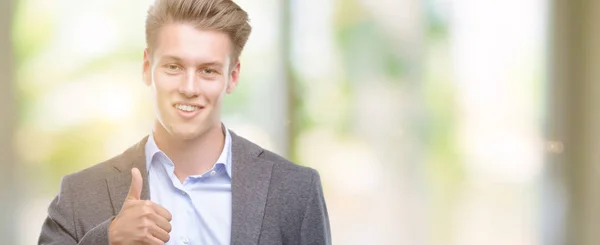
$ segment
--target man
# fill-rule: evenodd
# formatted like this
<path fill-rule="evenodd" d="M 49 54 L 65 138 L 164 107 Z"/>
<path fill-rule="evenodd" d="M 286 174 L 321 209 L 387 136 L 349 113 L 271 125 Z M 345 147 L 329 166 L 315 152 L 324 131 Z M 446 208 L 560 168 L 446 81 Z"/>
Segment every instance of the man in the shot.
<path fill-rule="evenodd" d="M 240 68 L 239 56 L 251 31 L 246 12 L 230 0 L 157 0 L 148 12 L 146 27 L 147 48 L 144 53 L 143 79 L 153 95 L 156 120 L 150 135 L 118 156 L 92 167 L 64 177 L 61 184 L 60 192 L 50 205 L 38 244 L 112 244 L 331 244 L 328 216 L 319 176 L 315 170 L 293 164 L 285 159 L 258 146 L 228 130 L 221 122 L 221 107 L 224 96 L 233 91 L 238 83 Z"/>

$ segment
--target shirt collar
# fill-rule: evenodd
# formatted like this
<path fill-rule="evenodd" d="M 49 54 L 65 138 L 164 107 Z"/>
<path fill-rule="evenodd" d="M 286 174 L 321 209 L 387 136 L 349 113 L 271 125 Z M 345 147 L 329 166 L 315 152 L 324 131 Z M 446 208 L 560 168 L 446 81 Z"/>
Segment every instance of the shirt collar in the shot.
<path fill-rule="evenodd" d="M 146 168 L 149 174 L 151 168 L 152 164 L 151 164 L 155 155 L 158 153 L 162 153 L 162 151 L 157 146 L 153 136 L 153 135 L 152 131 L 149 136 L 145 146 Z"/>
<path fill-rule="evenodd" d="M 232 147 L 232 142 L 231 135 L 228 129 L 223 125 L 222 127 L 225 134 L 225 141 L 223 149 L 215 165 L 219 164 L 223 164 L 230 179 L 232 175 L 232 156 L 231 158 L 232 153 L 231 149 Z M 152 133 L 151 132 L 146 143 L 145 147 L 146 167 L 148 172 L 149 172 L 152 165 L 153 158 L 155 157 L 158 152 L 164 154 L 157 146 Z"/>
<path fill-rule="evenodd" d="M 224 126 L 223 125 L 223 130 L 225 133 L 225 140 L 223 149 L 217 161 L 217 164 L 224 164 L 228 175 L 229 175 L 230 179 L 232 175 L 232 149 L 231 151 L 232 146 L 232 142 L 230 133 L 228 129 Z"/>

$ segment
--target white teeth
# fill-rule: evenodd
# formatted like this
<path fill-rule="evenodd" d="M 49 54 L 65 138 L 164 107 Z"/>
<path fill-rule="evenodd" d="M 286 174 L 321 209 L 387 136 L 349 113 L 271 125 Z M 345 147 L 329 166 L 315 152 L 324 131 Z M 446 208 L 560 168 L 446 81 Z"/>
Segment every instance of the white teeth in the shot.
<path fill-rule="evenodd" d="M 196 106 L 186 105 L 177 104 L 175 107 L 178 109 L 189 112 L 192 112 L 198 109 Z"/>

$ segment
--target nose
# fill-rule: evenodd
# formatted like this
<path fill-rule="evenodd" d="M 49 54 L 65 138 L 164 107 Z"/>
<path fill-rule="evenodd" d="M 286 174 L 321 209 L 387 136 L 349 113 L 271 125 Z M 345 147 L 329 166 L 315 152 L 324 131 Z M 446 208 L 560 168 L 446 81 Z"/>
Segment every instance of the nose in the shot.
<path fill-rule="evenodd" d="M 197 78 L 194 72 L 188 72 L 187 74 L 181 83 L 179 87 L 179 92 L 189 98 L 196 97 L 200 94 L 200 79 Z"/>

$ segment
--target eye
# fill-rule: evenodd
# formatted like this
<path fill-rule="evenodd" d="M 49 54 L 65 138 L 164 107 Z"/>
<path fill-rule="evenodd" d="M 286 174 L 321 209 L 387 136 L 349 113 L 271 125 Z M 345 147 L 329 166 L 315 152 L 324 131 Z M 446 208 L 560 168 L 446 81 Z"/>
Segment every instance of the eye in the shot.
<path fill-rule="evenodd" d="M 176 72 L 180 70 L 180 66 L 173 64 L 170 64 L 166 65 L 167 70 L 170 72 Z"/>
<path fill-rule="evenodd" d="M 202 73 L 209 75 L 212 75 L 216 73 L 217 72 L 213 69 L 207 68 L 203 69 L 202 68 Z"/>

